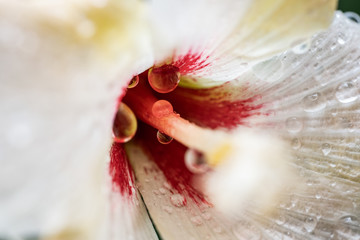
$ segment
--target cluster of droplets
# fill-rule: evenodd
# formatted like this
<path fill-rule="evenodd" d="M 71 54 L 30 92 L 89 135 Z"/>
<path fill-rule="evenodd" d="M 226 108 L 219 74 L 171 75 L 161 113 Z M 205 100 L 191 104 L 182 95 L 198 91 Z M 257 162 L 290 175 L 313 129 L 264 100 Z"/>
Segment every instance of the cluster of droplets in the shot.
<path fill-rule="evenodd" d="M 164 65 L 159 67 L 154 67 L 149 70 L 147 76 L 148 82 L 152 89 L 158 93 L 168 93 L 176 89 L 180 80 L 180 73 L 178 67 L 171 65 Z M 113 138 L 115 142 L 125 143 L 131 140 L 135 135 L 137 128 L 137 122 L 134 112 L 124 103 L 120 103 L 115 116 L 113 127 Z M 184 158 L 186 167 L 193 173 L 198 174 L 204 173 L 210 169 L 206 162 L 205 156 L 200 152 L 194 149 L 188 149 L 185 154 Z M 171 116 L 175 113 L 172 105 L 169 101 L 161 99 L 155 102 L 152 106 L 151 112 L 153 116 L 160 119 Z M 169 136 L 165 133 L 159 130 L 156 133 L 157 140 L 162 144 L 169 144 L 173 141 L 173 137 Z M 140 81 L 138 74 L 129 81 L 128 88 L 130 91 L 138 85 Z"/>
<path fill-rule="evenodd" d="M 135 135 L 137 128 L 137 123 L 135 115 L 131 109 L 124 103 L 120 103 L 114 118 L 113 129 L 113 138 L 115 142 L 124 143 L 130 141 Z M 156 92 L 163 93 L 168 93 L 174 90 L 178 85 L 180 80 L 180 76 L 179 69 L 172 65 L 164 65 L 160 67 L 155 67 L 151 68 L 148 72 L 148 81 L 150 85 Z M 152 110 L 153 114 L 157 117 L 164 117 L 173 113 L 173 109 L 172 105 L 168 102 L 164 100 L 158 100 L 154 105 Z M 161 132 L 157 132 L 157 138 L 161 144 L 167 144 L 171 142 L 172 138 Z M 139 83 L 140 79 L 138 75 L 136 75 L 130 80 L 127 88 L 130 89 L 135 88 Z"/>

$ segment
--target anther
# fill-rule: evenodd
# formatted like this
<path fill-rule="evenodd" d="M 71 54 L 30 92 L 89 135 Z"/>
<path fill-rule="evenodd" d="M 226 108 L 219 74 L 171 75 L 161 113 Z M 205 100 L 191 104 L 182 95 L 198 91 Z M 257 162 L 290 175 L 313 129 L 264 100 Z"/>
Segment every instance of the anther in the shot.
<path fill-rule="evenodd" d="M 134 136 L 136 132 L 137 128 L 137 120 L 133 112 L 126 104 L 122 103 L 120 103 L 117 113 L 116 113 L 113 125 L 113 137 L 114 141 L 120 143 L 124 143 L 130 141 Z"/>

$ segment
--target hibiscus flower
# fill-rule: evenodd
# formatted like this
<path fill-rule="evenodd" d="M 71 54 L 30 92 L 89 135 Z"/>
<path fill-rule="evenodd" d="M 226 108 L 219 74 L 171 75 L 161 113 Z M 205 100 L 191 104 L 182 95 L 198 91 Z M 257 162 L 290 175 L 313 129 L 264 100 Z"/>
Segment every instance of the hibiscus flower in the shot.
<path fill-rule="evenodd" d="M 93 239 L 269 239 L 359 239 L 359 117 L 359 26 L 338 12 L 334 15 L 335 1 L 317 0 L 213 2 L 209 1 L 154 1 L 150 2 L 122 1 L 79 1 L 64 1 L 1 2 L 0 41 L 1 53 L 1 96 L 2 134 L 0 152 L 2 167 L 0 171 L 0 238 Z"/>

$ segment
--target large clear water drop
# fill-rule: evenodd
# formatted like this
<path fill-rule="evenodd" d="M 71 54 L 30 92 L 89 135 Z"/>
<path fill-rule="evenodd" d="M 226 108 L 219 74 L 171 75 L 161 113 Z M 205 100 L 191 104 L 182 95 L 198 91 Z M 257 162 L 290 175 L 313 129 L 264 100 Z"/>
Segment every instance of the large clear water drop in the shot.
<path fill-rule="evenodd" d="M 131 109 L 125 104 L 124 103 L 120 103 L 118 109 L 117 113 L 116 113 L 113 125 L 113 138 L 115 142 L 124 143 L 130 141 L 134 136 L 136 132 L 137 128 L 137 121 L 135 115 Z"/>
<path fill-rule="evenodd" d="M 148 80 L 150 85 L 156 92 L 163 93 L 168 93 L 172 91 L 178 86 L 180 79 L 180 74 L 179 70 L 180 69 L 175 66 L 171 65 L 162 65 L 164 66 L 151 68 L 148 73 Z"/>
<path fill-rule="evenodd" d="M 336 91 L 335 95 L 338 101 L 342 103 L 349 103 L 354 101 L 357 100 L 359 93 L 358 89 L 352 82 L 348 81 L 348 82 L 341 83 L 336 89 Z"/>

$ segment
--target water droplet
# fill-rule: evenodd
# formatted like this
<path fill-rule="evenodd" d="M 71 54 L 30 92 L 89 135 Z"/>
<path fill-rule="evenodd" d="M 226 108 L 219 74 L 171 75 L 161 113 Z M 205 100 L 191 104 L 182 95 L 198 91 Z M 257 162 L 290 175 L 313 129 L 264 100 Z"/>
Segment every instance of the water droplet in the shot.
<path fill-rule="evenodd" d="M 303 108 L 305 112 L 314 112 L 319 111 L 325 108 L 326 107 L 326 103 L 325 99 L 321 94 L 317 92 L 304 97 L 302 102 Z"/>
<path fill-rule="evenodd" d="M 335 230 L 334 235 L 339 239 L 358 239 L 358 238 L 360 235 L 359 227 L 360 223 L 357 217 L 356 217 L 352 215 L 348 215 L 341 217 L 339 220 L 339 224 L 336 224 L 335 226 Z"/>
<path fill-rule="evenodd" d="M 316 228 L 317 222 L 316 218 L 311 217 L 307 217 L 305 220 L 304 225 L 305 230 L 310 233 L 311 232 Z"/>
<path fill-rule="evenodd" d="M 303 42 L 305 43 L 298 44 L 292 48 L 292 51 L 296 54 L 300 54 L 298 55 L 306 53 L 309 49 L 310 48 L 310 44 L 307 42 Z"/>
<path fill-rule="evenodd" d="M 347 215 L 343 216 L 338 220 L 342 223 L 356 226 L 360 226 L 360 222 L 358 218 L 356 216 L 350 215 Z"/>
<path fill-rule="evenodd" d="M 176 67 L 172 65 L 162 65 L 164 66 L 151 68 L 148 73 L 148 80 L 151 87 L 156 91 L 160 93 L 167 93 L 172 91 L 178 86 L 180 79 L 180 75 L 179 68 Z"/>
<path fill-rule="evenodd" d="M 357 23 L 360 23 L 360 17 L 357 13 L 353 12 L 345 12 L 344 15 L 351 20 Z"/>
<path fill-rule="evenodd" d="M 283 225 L 284 224 L 286 220 L 284 216 L 280 215 L 275 221 L 278 225 Z"/>
<path fill-rule="evenodd" d="M 295 150 L 300 149 L 301 145 L 301 141 L 297 138 L 293 138 L 295 139 L 292 139 L 291 144 L 292 148 Z"/>
<path fill-rule="evenodd" d="M 327 156 L 331 151 L 331 145 L 327 143 L 323 143 L 321 147 L 321 149 L 323 153 L 324 156 Z"/>
<path fill-rule="evenodd" d="M 125 104 L 124 103 L 120 103 L 118 109 L 117 113 L 116 113 L 113 125 L 113 137 L 114 141 L 120 143 L 124 143 L 130 141 L 134 136 L 136 132 L 137 128 L 137 121 L 135 116 L 131 109 Z"/>
<path fill-rule="evenodd" d="M 196 225 L 197 226 L 199 226 L 203 224 L 203 221 L 201 217 L 199 216 L 195 216 L 193 217 L 192 218 L 191 216 L 190 221 Z"/>
<path fill-rule="evenodd" d="M 162 144 L 170 144 L 168 143 L 172 142 L 173 138 L 159 131 L 157 131 L 157 137 L 158 141 Z"/>
<path fill-rule="evenodd" d="M 173 194 L 170 198 L 171 203 L 176 207 L 182 207 L 186 205 L 186 201 L 185 197 L 180 194 Z"/>
<path fill-rule="evenodd" d="M 171 214 L 173 212 L 173 208 L 169 206 L 163 206 L 162 209 L 169 214 Z"/>
<path fill-rule="evenodd" d="M 297 133 L 301 131 L 303 127 L 303 123 L 298 118 L 294 117 L 291 117 L 287 119 L 285 123 L 286 125 L 287 131 L 291 133 Z"/>
<path fill-rule="evenodd" d="M 357 88 L 353 83 L 348 81 L 341 84 L 337 87 L 335 95 L 339 102 L 344 103 L 349 103 L 354 101 L 357 100 L 359 93 Z"/>
<path fill-rule="evenodd" d="M 345 35 L 345 34 L 340 32 L 339 34 L 338 32 L 338 36 L 337 40 L 340 45 L 344 45 L 345 44 L 347 39 Z"/>
<path fill-rule="evenodd" d="M 137 75 L 133 77 L 128 85 L 127 89 L 128 88 L 130 89 L 136 87 L 138 85 L 139 81 L 139 76 Z"/>
<path fill-rule="evenodd" d="M 185 154 L 185 164 L 189 171 L 193 173 L 199 174 L 207 172 L 209 169 L 209 167 L 206 162 L 204 155 L 200 152 L 196 150 L 192 149 L 188 149 Z"/>
<path fill-rule="evenodd" d="M 211 215 L 210 213 L 206 212 L 204 213 L 202 213 L 202 217 L 206 220 L 210 220 L 212 216 Z"/>
<path fill-rule="evenodd" d="M 173 113 L 173 107 L 171 103 L 165 100 L 159 100 L 155 102 L 152 107 L 152 112 L 154 116 L 160 118 L 168 116 Z"/>
<path fill-rule="evenodd" d="M 162 188 L 159 188 L 159 192 L 162 194 L 165 194 L 166 193 L 166 189 Z"/>

